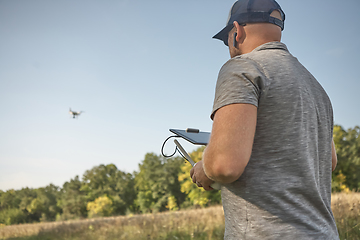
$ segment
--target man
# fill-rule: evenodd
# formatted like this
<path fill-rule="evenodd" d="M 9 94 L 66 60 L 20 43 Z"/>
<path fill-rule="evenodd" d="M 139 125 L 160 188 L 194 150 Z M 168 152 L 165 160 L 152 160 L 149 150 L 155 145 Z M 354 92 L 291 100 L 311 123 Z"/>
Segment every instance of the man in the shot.
<path fill-rule="evenodd" d="M 336 226 L 331 209 L 331 171 L 335 168 L 337 160 L 332 136 L 333 124 L 333 116 L 331 103 L 325 91 L 312 75 L 288 52 L 287 47 L 281 42 L 281 33 L 284 27 L 285 15 L 280 6 L 273 0 L 241 0 L 234 3 L 231 9 L 226 27 L 213 37 L 223 41 L 229 48 L 231 58 L 220 70 L 217 82 L 213 110 L 211 116 L 213 123 L 212 133 L 202 161 L 198 162 L 190 172 L 193 182 L 207 190 L 212 190 L 210 186 L 214 181 L 222 184 L 221 190 L 225 219 L 225 239 L 327 239 L 339 239 Z"/>

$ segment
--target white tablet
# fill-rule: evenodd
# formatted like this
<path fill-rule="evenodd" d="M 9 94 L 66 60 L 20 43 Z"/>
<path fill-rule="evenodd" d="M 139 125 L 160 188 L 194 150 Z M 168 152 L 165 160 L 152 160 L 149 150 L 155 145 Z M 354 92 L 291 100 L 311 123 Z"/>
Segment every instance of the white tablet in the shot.
<path fill-rule="evenodd" d="M 171 132 L 179 136 L 196 145 L 207 145 L 210 137 L 210 132 L 202 132 L 197 129 L 193 129 L 189 128 L 185 130 L 173 129 L 169 129 Z"/>

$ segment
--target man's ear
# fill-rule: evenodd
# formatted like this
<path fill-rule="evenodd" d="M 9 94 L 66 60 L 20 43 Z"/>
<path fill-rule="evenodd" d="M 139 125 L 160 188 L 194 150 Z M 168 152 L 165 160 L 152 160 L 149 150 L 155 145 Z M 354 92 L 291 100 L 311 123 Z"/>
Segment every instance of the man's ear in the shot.
<path fill-rule="evenodd" d="M 241 25 L 236 21 L 234 21 L 233 24 L 236 29 L 236 33 L 237 33 L 236 37 L 236 41 L 239 42 L 240 42 L 241 39 L 245 36 L 245 32 L 243 26 Z"/>

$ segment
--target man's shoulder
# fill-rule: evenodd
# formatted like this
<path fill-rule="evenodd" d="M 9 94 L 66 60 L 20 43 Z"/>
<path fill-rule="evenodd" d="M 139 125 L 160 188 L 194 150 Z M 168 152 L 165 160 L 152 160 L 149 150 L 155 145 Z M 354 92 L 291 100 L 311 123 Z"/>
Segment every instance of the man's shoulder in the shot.
<path fill-rule="evenodd" d="M 230 59 L 224 64 L 220 70 L 220 73 L 229 72 L 241 72 L 246 70 L 247 71 L 251 70 L 256 71 L 260 71 L 259 64 L 256 60 L 256 59 L 251 58 L 251 56 L 240 55 Z"/>
<path fill-rule="evenodd" d="M 293 57 L 292 56 L 289 52 L 285 44 L 280 42 L 269 42 L 255 48 L 254 50 L 248 53 L 238 56 L 242 58 L 243 59 L 248 59 L 253 61 L 260 65 L 265 61 L 266 62 L 275 60 L 275 58 L 276 56 L 281 58 L 281 59 L 285 59 L 286 57 L 285 56 L 289 57 Z M 276 60 L 277 62 L 279 59 Z"/>

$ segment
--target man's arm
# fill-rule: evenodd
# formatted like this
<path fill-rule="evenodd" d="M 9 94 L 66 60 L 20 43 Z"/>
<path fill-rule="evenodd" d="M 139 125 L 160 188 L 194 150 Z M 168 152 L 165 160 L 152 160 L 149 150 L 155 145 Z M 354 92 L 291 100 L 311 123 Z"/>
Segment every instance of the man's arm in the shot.
<path fill-rule="evenodd" d="M 231 104 L 221 108 L 215 113 L 210 140 L 203 157 L 203 166 L 206 176 L 212 180 L 221 183 L 232 183 L 240 177 L 249 161 L 251 155 L 252 149 L 256 126 L 257 112 L 257 107 L 250 104 Z"/>
<path fill-rule="evenodd" d="M 337 158 L 335 146 L 333 139 L 332 141 L 332 171 L 334 171 L 336 167 L 337 163 Z"/>

